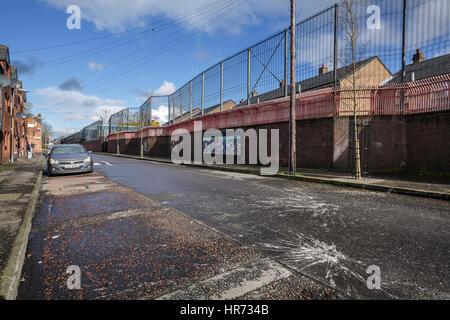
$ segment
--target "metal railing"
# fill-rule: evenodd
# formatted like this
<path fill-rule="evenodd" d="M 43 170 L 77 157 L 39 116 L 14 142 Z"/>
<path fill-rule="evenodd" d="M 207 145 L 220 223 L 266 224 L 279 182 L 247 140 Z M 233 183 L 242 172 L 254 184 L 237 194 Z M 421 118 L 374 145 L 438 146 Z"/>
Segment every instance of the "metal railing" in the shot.
<path fill-rule="evenodd" d="M 355 61 L 355 79 L 360 102 L 367 99 L 366 113 L 375 108 L 388 112 L 385 106 L 373 101 L 372 96 L 381 95 L 377 88 L 395 78 L 400 82 L 411 81 L 406 73 L 414 55 L 419 59 L 430 59 L 450 53 L 450 17 L 446 14 L 450 9 L 450 1 L 443 0 L 355 0 L 351 11 L 356 32 L 355 42 L 349 41 L 348 12 L 343 5 L 337 4 L 299 22 L 296 27 L 296 91 L 300 93 L 332 87 L 334 96 L 339 89 L 341 100 L 349 99 L 353 70 L 353 57 Z M 284 29 L 214 65 L 187 82 L 171 95 L 160 97 L 152 96 L 139 108 L 127 108 L 111 116 L 109 122 L 109 132 L 134 131 L 153 125 L 168 125 L 210 113 L 223 111 L 288 96 L 289 92 L 290 67 L 288 62 L 289 52 L 289 29 Z M 390 89 L 381 90 L 384 101 L 389 98 L 385 95 L 397 95 L 391 97 L 400 110 L 428 110 L 434 108 L 411 107 L 412 103 L 420 106 L 419 98 L 424 99 L 419 87 L 408 91 L 409 97 L 399 98 L 405 91 Z M 311 103 L 299 106 L 305 116 L 317 114 L 318 110 L 309 110 Z M 342 103 L 339 111 L 342 116 L 352 111 Z M 445 59 L 435 66 L 434 71 L 444 69 Z M 323 105 L 321 114 L 327 113 L 330 106 Z M 427 103 L 439 101 L 433 98 Z"/>
<path fill-rule="evenodd" d="M 355 2 L 352 11 L 357 32 L 357 36 L 354 44 L 356 61 L 360 62 L 375 56 L 381 63 L 369 72 L 358 75 L 358 87 L 377 86 L 391 75 L 405 70 L 418 48 L 427 59 L 450 53 L 449 18 L 450 3 L 444 0 L 361 0 Z M 242 106 L 287 96 L 289 91 L 288 81 L 290 72 L 288 60 L 289 52 L 289 30 L 285 29 L 252 46 L 245 49 L 220 62 L 196 76 L 185 84 L 169 97 L 170 123 L 178 122 L 181 113 L 184 119 L 208 112 L 208 107 L 218 111 L 228 110 L 224 103 L 231 100 L 233 106 Z M 297 67 L 297 91 L 311 90 L 323 86 L 337 87 L 343 79 L 345 67 L 352 64 L 351 43 L 347 36 L 348 26 L 345 21 L 348 14 L 342 6 L 337 4 L 298 23 L 296 29 Z M 328 73 L 327 82 L 319 76 L 319 72 Z"/>
<path fill-rule="evenodd" d="M 126 108 L 110 116 L 108 128 L 110 134 L 111 133 L 126 131 L 136 131 L 148 127 L 158 127 L 167 125 L 167 121 L 162 117 L 169 112 L 169 96 L 150 96 L 140 107 L 134 108 Z"/>

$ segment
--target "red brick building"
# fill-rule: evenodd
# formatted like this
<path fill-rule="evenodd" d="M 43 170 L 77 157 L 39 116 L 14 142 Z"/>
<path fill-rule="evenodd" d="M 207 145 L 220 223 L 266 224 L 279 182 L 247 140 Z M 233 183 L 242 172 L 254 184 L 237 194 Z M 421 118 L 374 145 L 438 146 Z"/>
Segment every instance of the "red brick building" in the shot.
<path fill-rule="evenodd" d="M 8 86 L 2 87 L 0 89 L 0 164 L 3 163 L 9 162 L 11 158 L 11 152 L 13 152 L 14 158 L 26 156 L 26 136 L 25 132 L 26 126 L 26 121 L 18 118 L 17 115 L 20 112 L 25 112 L 26 93 L 22 89 L 22 84 L 19 80 L 19 88 L 13 89 Z M 0 45 L 0 74 L 5 77 L 11 80 L 18 80 L 17 69 L 16 67 L 10 64 L 9 50 L 8 46 Z"/>
<path fill-rule="evenodd" d="M 32 148 L 32 152 L 42 152 L 42 125 L 41 116 L 39 113 L 37 117 L 30 117 L 25 120 L 26 122 L 26 141 L 30 144 Z"/>

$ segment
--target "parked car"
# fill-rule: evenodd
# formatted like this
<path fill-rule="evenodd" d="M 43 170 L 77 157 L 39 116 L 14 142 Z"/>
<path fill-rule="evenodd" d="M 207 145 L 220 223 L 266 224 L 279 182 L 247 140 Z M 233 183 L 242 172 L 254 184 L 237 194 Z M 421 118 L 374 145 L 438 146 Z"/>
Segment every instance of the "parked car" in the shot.
<path fill-rule="evenodd" d="M 62 174 L 79 173 L 93 173 L 93 163 L 92 159 L 90 155 L 91 151 L 88 152 L 82 145 L 76 144 L 67 144 L 65 145 L 59 145 L 53 146 L 51 150 L 46 154 L 47 158 L 47 167 L 49 176 Z"/>

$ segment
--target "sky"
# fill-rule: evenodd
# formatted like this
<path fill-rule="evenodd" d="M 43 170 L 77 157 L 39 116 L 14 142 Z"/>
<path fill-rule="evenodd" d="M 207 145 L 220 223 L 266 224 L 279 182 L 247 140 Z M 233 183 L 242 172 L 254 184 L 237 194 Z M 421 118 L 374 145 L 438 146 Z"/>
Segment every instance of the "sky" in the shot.
<path fill-rule="evenodd" d="M 28 92 L 28 99 L 34 106 L 31 112 L 40 114 L 53 126 L 56 137 L 73 133 L 104 116 L 128 107 L 138 107 L 152 94 L 170 94 L 203 71 L 235 53 L 289 26 L 289 0 L 66 0 L 16 0 L 2 2 L 2 11 L 0 44 L 9 45 L 11 62 L 18 67 L 19 76 Z M 381 55 L 391 56 L 389 38 L 395 39 L 397 53 L 399 42 L 399 17 L 387 17 L 382 29 L 365 33 L 363 37 L 372 40 Z M 332 33 L 323 32 L 321 38 L 304 39 L 299 46 L 303 61 L 313 73 L 326 57 L 318 57 L 317 43 L 332 45 Z M 297 0 L 297 19 L 301 20 L 333 5 L 337 0 Z M 424 21 L 419 15 L 424 12 L 436 11 L 434 22 L 437 30 L 442 29 L 448 41 L 448 28 L 439 27 L 448 24 L 448 16 L 436 12 L 448 4 L 425 8 L 418 4 L 412 13 L 413 19 Z M 81 22 L 80 29 L 68 29 L 67 21 L 72 15 L 66 11 L 73 4 L 80 8 Z M 163 120 L 167 121 L 167 108 L 156 106 L 153 112 Z M 449 0 L 430 0 L 424 3 L 444 3 Z M 414 37 L 422 32 L 411 27 Z M 393 2 L 379 0 L 387 6 Z M 397 26 L 388 26 L 391 21 Z M 389 11 L 382 6 L 383 12 Z"/>
<path fill-rule="evenodd" d="M 68 135 L 95 121 L 106 112 L 110 114 L 126 107 L 139 107 L 150 93 L 168 94 L 173 92 L 200 72 L 236 52 L 288 26 L 289 22 L 289 0 L 255 0 L 127 0 L 15 0 L 2 3 L 1 29 L 9 32 L 1 32 L 0 43 L 9 46 L 11 63 L 18 66 L 19 76 L 28 92 L 27 98 L 34 105 L 32 112 L 41 114 L 54 128 L 55 136 Z M 300 1 L 297 14 L 299 18 L 306 17 L 335 3 L 329 0 Z M 81 29 L 68 29 L 67 20 L 71 15 L 66 12 L 69 5 L 78 5 L 81 10 Z M 155 114 L 161 111 L 161 118 L 165 119 L 167 110 L 154 110 Z"/>

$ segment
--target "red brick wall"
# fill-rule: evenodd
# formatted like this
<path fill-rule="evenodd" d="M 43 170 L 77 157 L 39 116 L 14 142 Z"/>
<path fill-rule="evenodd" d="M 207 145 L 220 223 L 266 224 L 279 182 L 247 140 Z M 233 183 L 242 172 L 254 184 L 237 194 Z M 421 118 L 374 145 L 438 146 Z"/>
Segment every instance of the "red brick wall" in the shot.
<path fill-rule="evenodd" d="M 369 170 L 422 170 L 440 172 L 450 172 L 450 112 L 442 112 L 403 116 L 387 116 L 359 117 L 357 121 L 370 123 L 368 148 L 369 146 Z M 353 117 L 339 117 L 337 118 L 326 118 L 297 121 L 297 166 L 303 168 L 318 168 L 338 170 L 347 170 L 351 167 L 349 163 L 349 139 L 351 140 L 349 127 Z M 288 122 L 282 122 L 243 127 L 243 129 L 280 129 L 280 166 L 287 166 L 289 142 Z M 144 138 L 147 142 L 148 148 L 147 156 L 162 157 L 170 158 L 170 139 L 167 135 L 155 136 Z M 120 139 L 120 152 L 126 154 L 139 155 L 140 139 L 133 138 L 125 140 Z M 108 143 L 108 152 L 116 153 L 116 141 L 111 139 Z M 247 147 L 245 159 L 249 160 Z M 224 135 L 226 130 L 222 130 Z"/>
<path fill-rule="evenodd" d="M 86 141 L 81 144 L 85 147 L 85 148 L 87 151 L 98 152 L 102 152 L 102 148 L 103 142 L 104 141 L 98 140 L 94 141 Z"/>
<path fill-rule="evenodd" d="M 2 126 L 0 136 L 1 157 L 0 160 L 3 164 L 9 162 L 10 154 L 10 131 L 11 125 L 10 108 L 10 104 L 12 100 L 11 91 L 9 88 L 2 88 L 2 104 L 3 108 L 2 113 Z"/>
<path fill-rule="evenodd" d="M 407 138 L 406 149 L 407 153 L 406 162 L 406 166 L 408 170 L 422 170 L 436 172 L 450 172 L 450 112 L 439 112 L 426 114 L 410 115 L 406 117 L 407 121 Z"/>

